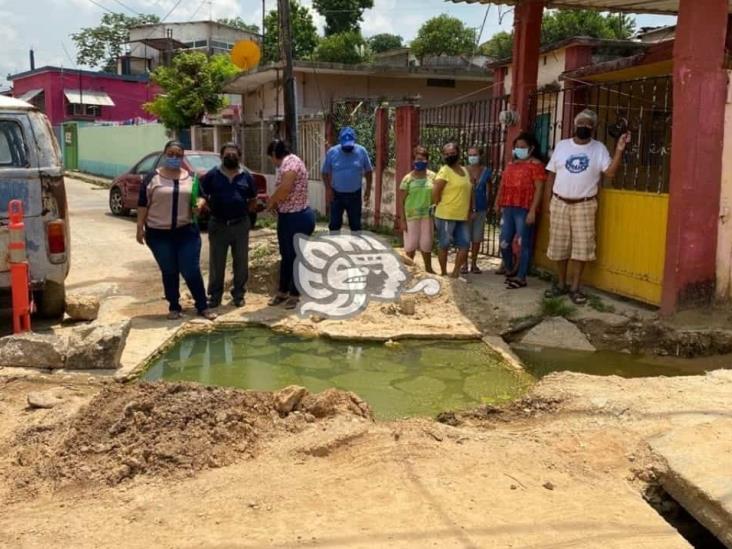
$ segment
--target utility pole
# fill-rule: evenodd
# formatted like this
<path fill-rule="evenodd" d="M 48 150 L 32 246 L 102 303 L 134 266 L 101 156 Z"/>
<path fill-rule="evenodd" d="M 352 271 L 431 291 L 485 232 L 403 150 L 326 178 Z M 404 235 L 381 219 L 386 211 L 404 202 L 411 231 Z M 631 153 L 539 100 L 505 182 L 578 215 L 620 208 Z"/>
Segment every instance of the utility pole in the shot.
<path fill-rule="evenodd" d="M 285 134 L 285 140 L 289 143 L 291 151 L 296 154 L 298 149 L 297 145 L 297 119 L 295 89 L 295 83 L 293 71 L 292 44 L 291 19 L 290 12 L 290 0 L 278 0 L 278 7 L 280 34 L 280 56 L 285 64 L 283 74 L 284 96 Z"/>

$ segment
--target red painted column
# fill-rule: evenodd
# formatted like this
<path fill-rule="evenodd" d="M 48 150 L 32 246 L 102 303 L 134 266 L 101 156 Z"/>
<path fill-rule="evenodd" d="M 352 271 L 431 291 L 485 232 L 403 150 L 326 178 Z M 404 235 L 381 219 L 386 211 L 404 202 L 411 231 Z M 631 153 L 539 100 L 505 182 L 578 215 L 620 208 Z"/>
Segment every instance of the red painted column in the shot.
<path fill-rule="evenodd" d="M 396 141 L 395 145 L 396 151 L 396 169 L 395 176 L 394 197 L 398 196 L 399 185 L 404 176 L 412 170 L 413 151 L 414 147 L 419 143 L 420 133 L 419 107 L 411 105 L 397 107 L 396 112 L 396 124 L 395 131 Z M 394 230 L 399 231 L 397 218 L 395 214 L 394 225 Z"/>
<path fill-rule="evenodd" d="M 662 314 L 671 314 L 680 308 L 709 304 L 714 297 L 717 236 L 720 201 L 725 102 L 728 82 L 723 66 L 728 17 L 728 0 L 680 0 L 674 49 L 672 145 L 669 206 L 666 253 L 661 310 Z"/>
<path fill-rule="evenodd" d="M 565 80 L 564 85 L 562 120 L 562 138 L 568 138 L 572 136 L 574 129 L 574 119 L 577 114 L 583 110 L 587 100 L 587 96 L 586 89 L 579 87 L 577 82 L 570 80 Z M 592 64 L 592 47 L 585 45 L 570 46 L 565 51 L 565 71 L 571 71 Z"/>
<path fill-rule="evenodd" d="M 507 67 L 504 66 L 495 68 L 493 72 L 494 78 L 492 89 L 492 96 L 494 99 L 502 97 L 506 95 L 505 86 L 505 81 L 507 73 Z"/>
<path fill-rule="evenodd" d="M 373 222 L 375 226 L 379 226 L 381 219 L 381 207 L 383 178 L 384 170 L 388 162 L 388 109 L 380 107 L 376 110 L 375 117 L 375 145 L 374 190 Z"/>
<path fill-rule="evenodd" d="M 514 12 L 514 33 L 511 98 L 511 106 L 519 115 L 519 124 L 508 128 L 506 154 L 509 162 L 512 148 L 510 145 L 523 129 L 529 129 L 531 124 L 530 115 L 530 97 L 537 87 L 540 47 L 541 26 L 545 0 L 522 0 L 516 6 Z"/>

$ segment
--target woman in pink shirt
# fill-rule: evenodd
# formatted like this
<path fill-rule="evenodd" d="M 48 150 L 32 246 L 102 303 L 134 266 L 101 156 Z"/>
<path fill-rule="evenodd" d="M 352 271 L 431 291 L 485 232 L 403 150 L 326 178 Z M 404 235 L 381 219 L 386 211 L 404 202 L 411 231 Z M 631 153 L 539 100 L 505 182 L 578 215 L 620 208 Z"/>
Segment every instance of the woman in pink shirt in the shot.
<path fill-rule="evenodd" d="M 296 257 L 294 239 L 296 234 L 303 234 L 309 236 L 315 231 L 315 213 L 308 205 L 308 171 L 303 161 L 289 151 L 289 147 L 284 141 L 276 140 L 269 144 L 267 154 L 277 169 L 276 188 L 268 203 L 268 209 L 278 213 L 277 231 L 279 249 L 281 257 L 278 293 L 270 300 L 269 305 L 274 306 L 284 302 L 285 309 L 296 309 L 299 299 L 299 292 L 294 281 L 294 264 Z"/>

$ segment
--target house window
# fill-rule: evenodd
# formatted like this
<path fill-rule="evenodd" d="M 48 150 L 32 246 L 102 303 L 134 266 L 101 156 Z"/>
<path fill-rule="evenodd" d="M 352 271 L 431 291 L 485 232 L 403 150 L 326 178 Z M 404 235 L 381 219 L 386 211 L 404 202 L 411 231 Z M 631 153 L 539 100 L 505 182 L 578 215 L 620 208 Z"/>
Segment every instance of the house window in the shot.
<path fill-rule="evenodd" d="M 4 120 L 0 122 L 0 166 L 25 167 L 28 165 L 26 150 L 22 130 L 19 124 L 8 120 Z"/>
<path fill-rule="evenodd" d="M 72 116 L 97 117 L 101 117 L 101 107 L 97 105 L 80 104 L 72 103 L 67 103 L 67 115 Z"/>
<path fill-rule="evenodd" d="M 455 88 L 456 84 L 455 80 L 451 79 L 438 79 L 428 78 L 425 84 L 429 87 Z"/>

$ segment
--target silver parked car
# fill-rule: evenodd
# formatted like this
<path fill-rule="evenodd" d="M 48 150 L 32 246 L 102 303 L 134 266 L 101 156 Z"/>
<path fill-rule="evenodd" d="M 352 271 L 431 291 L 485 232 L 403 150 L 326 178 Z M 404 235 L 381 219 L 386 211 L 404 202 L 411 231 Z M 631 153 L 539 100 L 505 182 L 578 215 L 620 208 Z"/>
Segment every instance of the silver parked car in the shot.
<path fill-rule="evenodd" d="M 59 147 L 49 122 L 45 115 L 28 103 L 0 95 L 0 291 L 7 292 L 10 288 L 10 277 L 8 259 L 8 203 L 16 198 L 23 202 L 26 248 L 30 269 L 31 286 L 39 315 L 47 317 L 61 317 L 65 307 L 65 281 L 70 265 L 68 212 L 63 172 Z"/>

